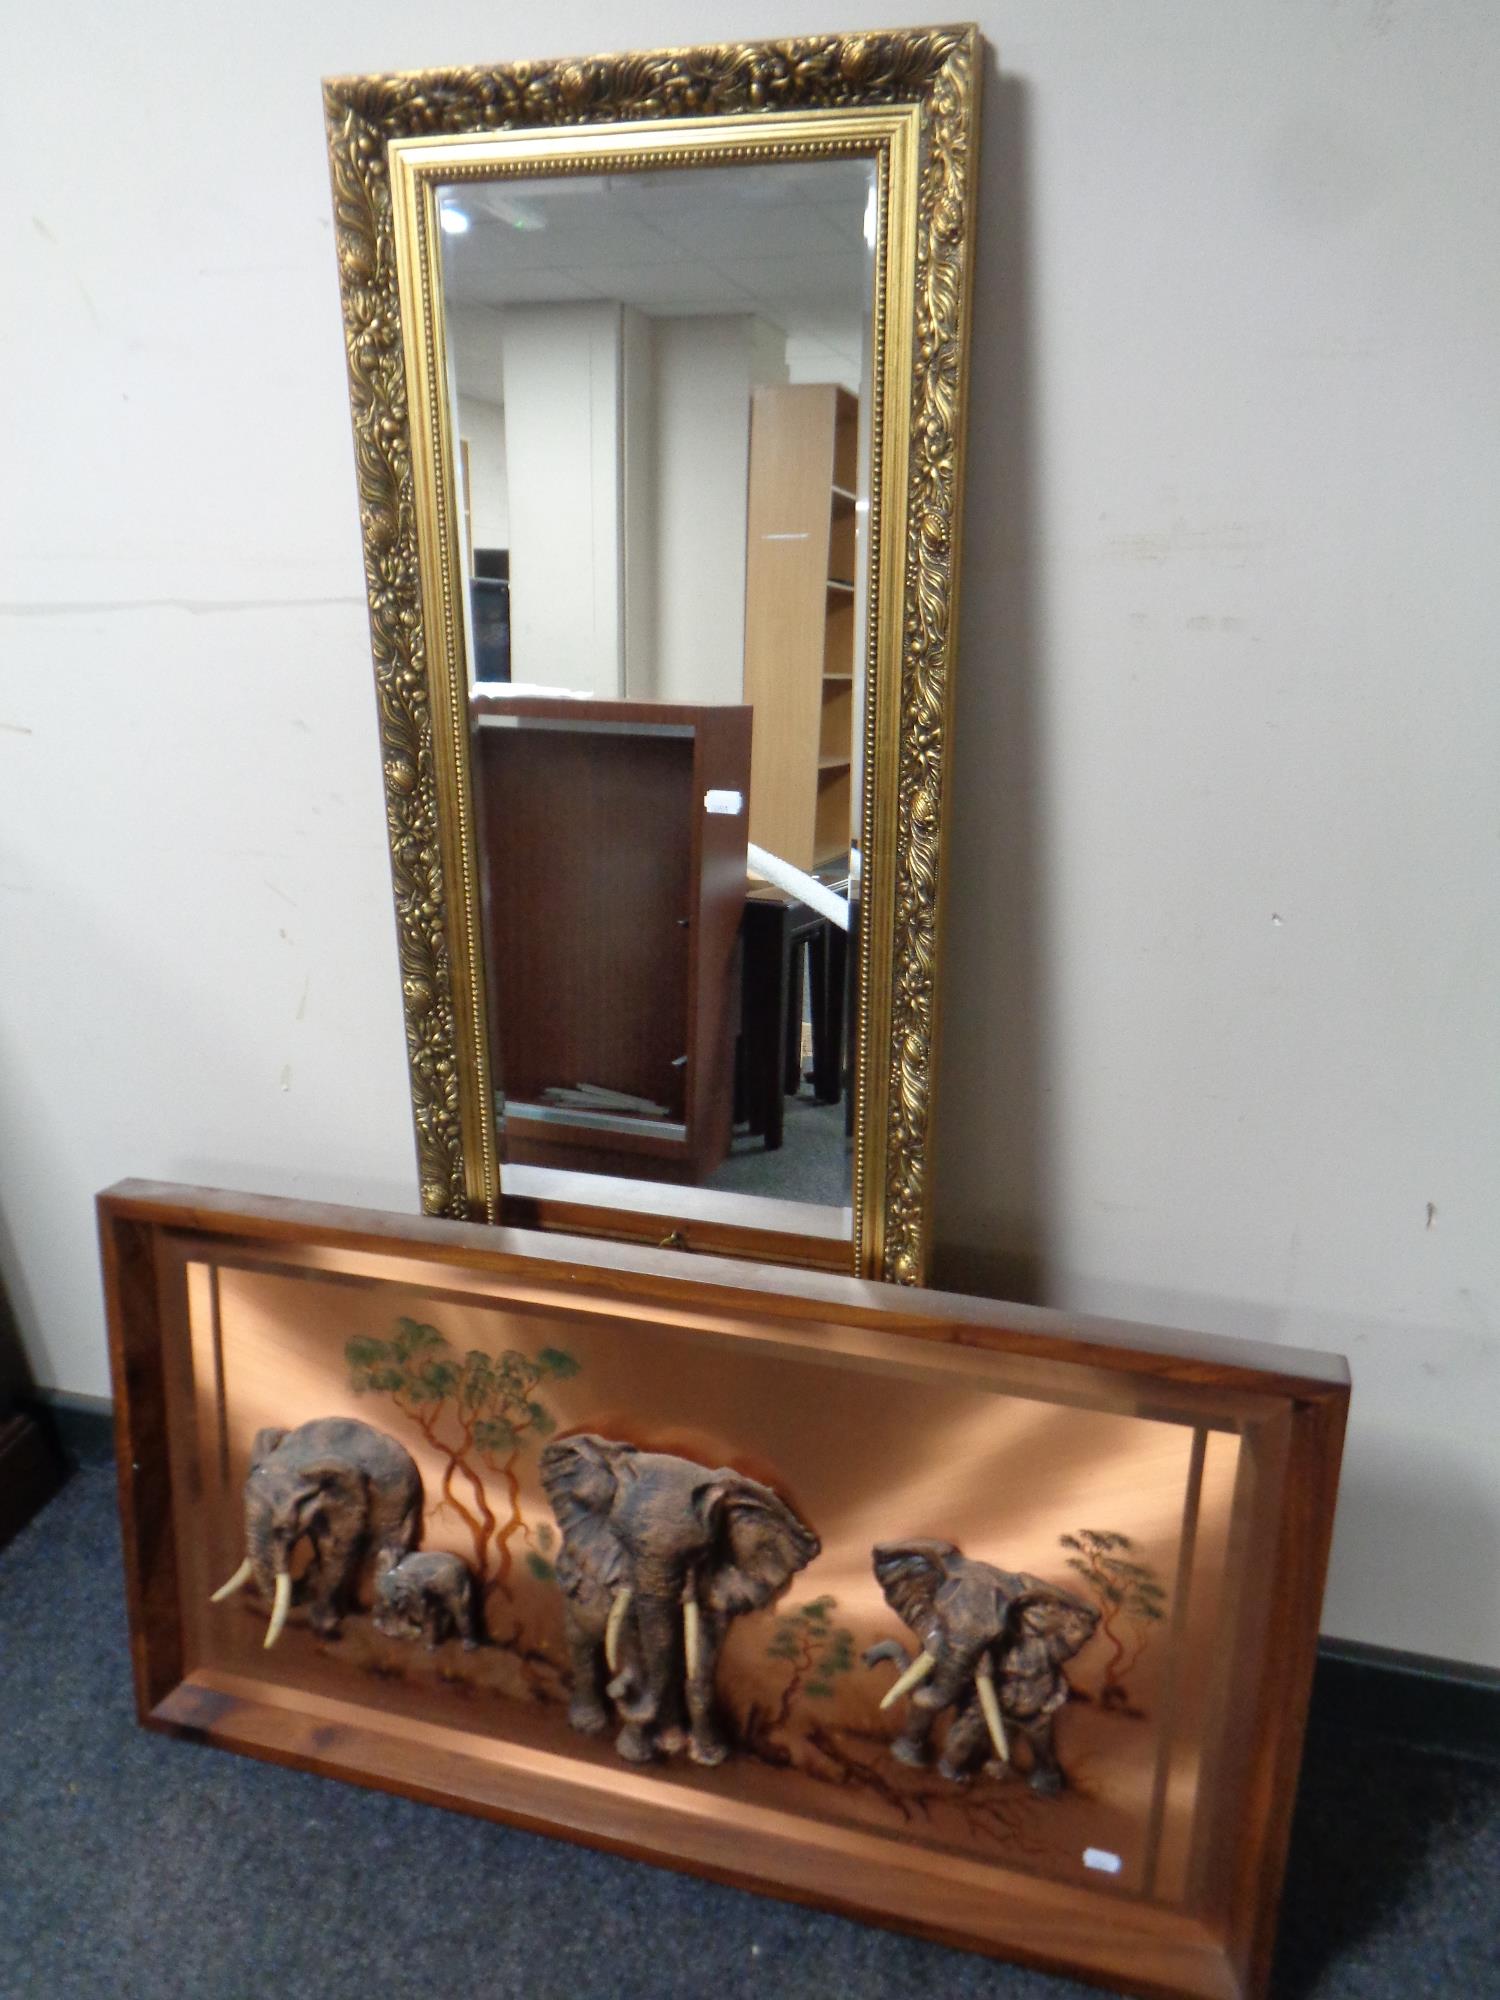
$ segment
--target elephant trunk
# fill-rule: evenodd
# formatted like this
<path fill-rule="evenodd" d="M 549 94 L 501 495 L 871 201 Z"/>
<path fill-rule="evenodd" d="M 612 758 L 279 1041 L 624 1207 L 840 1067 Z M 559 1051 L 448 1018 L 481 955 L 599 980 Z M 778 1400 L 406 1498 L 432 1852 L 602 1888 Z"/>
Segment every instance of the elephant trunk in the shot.
<path fill-rule="evenodd" d="M 915 1706 L 940 1711 L 961 1701 L 969 1692 L 982 1660 L 988 1659 L 985 1646 L 981 1643 L 955 1648 L 938 1634 L 928 1634 L 923 1655 L 931 1664 L 929 1676 L 913 1696 Z"/>
<path fill-rule="evenodd" d="M 639 1650 L 639 1680 L 634 1698 L 623 1705 L 627 1718 L 642 1724 L 654 1724 L 667 1708 L 669 1691 L 680 1660 L 681 1611 L 676 1597 L 664 1598 L 638 1589 L 633 1605 Z"/>
<path fill-rule="evenodd" d="M 913 1707 L 936 1711 L 977 1698 L 995 1754 L 1002 1763 L 1009 1763 L 1009 1748 L 996 1688 L 990 1644 L 981 1642 L 958 1648 L 945 1647 L 938 1632 L 928 1635 L 927 1647 L 887 1695 L 884 1707 L 899 1694 L 914 1686 Z"/>

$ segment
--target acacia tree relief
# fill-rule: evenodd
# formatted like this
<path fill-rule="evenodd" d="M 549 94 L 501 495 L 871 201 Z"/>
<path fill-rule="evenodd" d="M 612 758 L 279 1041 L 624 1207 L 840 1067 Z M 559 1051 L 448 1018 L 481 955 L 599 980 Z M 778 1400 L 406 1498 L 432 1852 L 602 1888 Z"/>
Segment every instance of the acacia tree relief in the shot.
<path fill-rule="evenodd" d="M 826 1595 L 778 1616 L 766 1657 L 789 1665 L 792 1669 L 768 1722 L 769 1729 L 784 1728 L 800 1693 L 823 1700 L 833 1697 L 835 1679 L 854 1667 L 853 1636 L 849 1629 L 830 1625 L 830 1614 L 836 1607 L 836 1599 Z"/>
<path fill-rule="evenodd" d="M 1059 1537 L 1060 1545 L 1069 1551 L 1067 1566 L 1084 1579 L 1101 1610 L 1101 1631 L 1112 1647 L 1099 1697 L 1102 1707 L 1126 1712 L 1131 1707 L 1125 1679 L 1140 1660 L 1150 1640 L 1152 1626 L 1165 1618 L 1167 1596 L 1153 1568 L 1134 1559 L 1132 1540 L 1123 1533 L 1082 1529 Z M 1135 1628 L 1126 1637 L 1125 1627 Z"/>
<path fill-rule="evenodd" d="M 581 1364 L 568 1351 L 547 1346 L 531 1357 L 515 1348 L 494 1356 L 474 1348 L 460 1357 L 439 1329 L 402 1316 L 390 1340 L 358 1335 L 346 1342 L 345 1355 L 355 1393 L 387 1393 L 443 1461 L 441 1500 L 462 1520 L 469 1533 L 483 1591 L 495 1590 L 509 1601 L 514 1537 L 529 1532 L 522 1508 L 517 1462 L 527 1445 L 545 1440 L 556 1428 L 556 1418 L 535 1393 L 543 1384 L 575 1376 Z M 484 1476 L 487 1470 L 504 1484 L 506 1513 L 499 1517 L 491 1506 Z"/>

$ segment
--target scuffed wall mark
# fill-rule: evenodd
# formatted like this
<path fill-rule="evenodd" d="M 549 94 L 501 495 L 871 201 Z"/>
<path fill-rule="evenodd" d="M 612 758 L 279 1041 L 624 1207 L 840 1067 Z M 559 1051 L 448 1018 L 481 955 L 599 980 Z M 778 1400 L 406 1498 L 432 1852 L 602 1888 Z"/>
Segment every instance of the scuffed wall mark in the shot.
<path fill-rule="evenodd" d="M 0 722 L 0 731 L 31 737 L 35 733 L 29 726 L 5 722 Z"/>
<path fill-rule="evenodd" d="M 1481 1295 L 1477 1297 L 1470 1287 L 1462 1286 L 1457 1289 L 1457 1297 L 1465 1314 L 1481 1337 L 1477 1350 L 1484 1361 L 1493 1361 L 1500 1352 L 1500 1345 L 1490 1336 L 1490 1317 L 1487 1298 Z"/>
<path fill-rule="evenodd" d="M 74 282 L 89 318 L 100 332 L 106 331 L 105 323 L 97 309 L 90 293 L 75 272 Z"/>
<path fill-rule="evenodd" d="M 288 1092 L 291 1087 L 293 1071 L 291 1064 L 285 1064 L 280 1072 L 279 1087 L 282 1092 Z"/>
<path fill-rule="evenodd" d="M 1283 927 L 1284 921 L 1279 913 L 1273 912 L 1271 915 L 1271 920 L 1273 927 Z"/>
<path fill-rule="evenodd" d="M 1434 1228 L 1437 1215 L 1437 1209 L 1435 1204 L 1430 1201 L 1426 1205 L 1426 1229 L 1430 1231 Z"/>
<path fill-rule="evenodd" d="M 98 330 L 102 332 L 107 330 L 91 296 L 76 271 L 70 271 L 71 276 L 90 319 Z M 59 240 L 47 226 L 41 217 L 33 215 L 31 219 L 33 228 L 48 244 L 60 249 Z"/>
<path fill-rule="evenodd" d="M 341 596 L 210 600 L 182 598 L 155 598 L 151 599 L 0 603 L 0 617 L 31 618 L 120 615 L 159 610 L 178 610 L 195 617 L 230 613 L 337 607 L 366 607 L 364 598 L 348 595 Z"/>
<path fill-rule="evenodd" d="M 1194 631 L 1209 631 L 1213 629 L 1214 621 L 1211 616 L 1200 614 L 1189 617 L 1185 622 L 1187 630 Z"/>
<path fill-rule="evenodd" d="M 302 993 L 296 1011 L 295 1019 L 300 1022 L 305 1018 L 310 989 L 310 973 L 305 978 Z"/>
<path fill-rule="evenodd" d="M 1168 528 L 1111 536 L 1104 545 L 1109 554 L 1144 563 L 1159 564 L 1176 555 L 1196 555 L 1236 558 L 1235 566 L 1242 566 L 1244 558 L 1269 546 L 1274 538 L 1271 526 L 1268 522 L 1232 522 L 1195 528 L 1179 517 Z"/>
<path fill-rule="evenodd" d="M 302 717 L 292 717 L 292 726 L 296 729 L 304 733 L 311 734 L 310 727 Z"/>
<path fill-rule="evenodd" d="M 264 886 L 268 888 L 272 893 L 295 909 L 301 907 L 277 885 L 268 878 L 262 878 Z"/>

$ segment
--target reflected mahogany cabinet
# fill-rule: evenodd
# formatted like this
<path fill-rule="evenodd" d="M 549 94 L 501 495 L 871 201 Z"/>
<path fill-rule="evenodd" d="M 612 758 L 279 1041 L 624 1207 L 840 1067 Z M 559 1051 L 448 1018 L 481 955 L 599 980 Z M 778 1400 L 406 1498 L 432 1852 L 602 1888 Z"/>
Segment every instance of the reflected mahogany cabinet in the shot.
<path fill-rule="evenodd" d="M 724 1159 L 731 1132 L 738 936 L 744 907 L 751 709 L 742 707 L 475 695 L 470 704 L 490 1026 L 506 1161 L 697 1183 Z"/>

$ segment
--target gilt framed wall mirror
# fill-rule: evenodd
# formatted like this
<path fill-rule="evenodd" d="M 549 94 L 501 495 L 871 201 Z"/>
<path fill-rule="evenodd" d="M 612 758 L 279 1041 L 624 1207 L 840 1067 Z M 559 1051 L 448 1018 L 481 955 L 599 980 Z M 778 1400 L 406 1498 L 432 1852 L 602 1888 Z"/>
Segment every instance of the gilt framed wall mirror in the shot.
<path fill-rule="evenodd" d="M 962 27 L 332 81 L 325 94 L 422 1202 L 428 1212 L 628 1237 L 919 1283 L 926 1277 L 946 727 L 956 617 L 967 313 L 973 253 L 978 36 Z"/>

